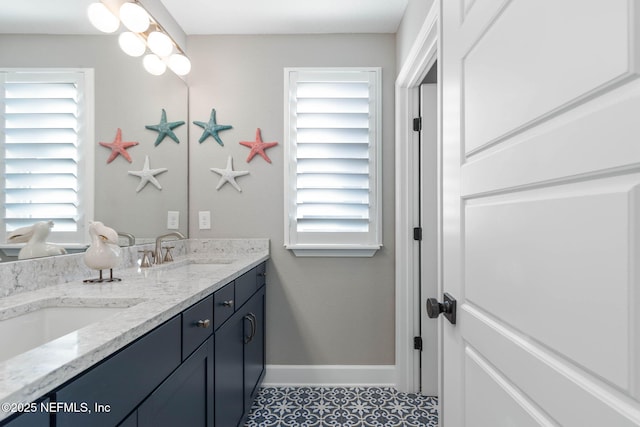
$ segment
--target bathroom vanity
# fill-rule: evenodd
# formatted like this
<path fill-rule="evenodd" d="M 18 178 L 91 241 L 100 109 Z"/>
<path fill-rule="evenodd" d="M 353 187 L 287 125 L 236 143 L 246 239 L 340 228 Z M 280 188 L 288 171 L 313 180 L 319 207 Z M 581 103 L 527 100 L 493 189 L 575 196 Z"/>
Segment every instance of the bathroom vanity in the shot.
<path fill-rule="evenodd" d="M 0 401 L 3 405 L 1 426 L 127 426 L 203 426 L 234 427 L 243 424 L 265 374 L 265 332 L 266 264 L 268 250 L 239 254 L 201 251 L 182 257 L 171 264 L 123 272 L 122 282 L 99 285 L 65 284 L 0 299 L 5 306 L 15 300 L 39 301 L 57 294 L 55 301 L 85 301 L 110 300 L 129 301 L 133 304 L 106 318 L 44 345 L 0 363 Z M 27 363 L 37 363 L 38 356 L 42 358 L 33 375 L 22 378 L 19 372 L 12 380 L 6 376 L 7 369 Z M 28 366 L 22 365 L 23 373 L 28 372 Z M 21 408 L 23 414 L 11 414 Z"/>

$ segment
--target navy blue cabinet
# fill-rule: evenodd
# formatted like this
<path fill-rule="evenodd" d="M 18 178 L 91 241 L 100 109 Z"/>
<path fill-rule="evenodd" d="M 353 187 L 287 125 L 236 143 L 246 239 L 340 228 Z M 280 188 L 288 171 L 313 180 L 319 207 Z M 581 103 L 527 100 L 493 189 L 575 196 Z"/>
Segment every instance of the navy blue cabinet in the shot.
<path fill-rule="evenodd" d="M 244 411 L 243 398 L 244 394 L 243 383 L 243 318 L 241 313 L 234 313 L 215 333 L 215 391 L 214 395 L 215 407 L 215 427 L 236 427 L 242 418 Z"/>
<path fill-rule="evenodd" d="M 242 311 L 245 319 L 244 348 L 244 394 L 245 412 L 247 415 L 251 405 L 259 390 L 259 386 L 264 376 L 265 370 L 265 325 L 264 321 L 265 303 L 265 290 L 263 287 L 251 298 Z"/>
<path fill-rule="evenodd" d="M 265 306 L 264 263 L 235 280 L 235 313 L 227 319 L 215 332 L 215 403 L 216 427 L 236 427 L 244 424 L 265 372 Z M 223 290 L 225 292 L 229 292 L 228 288 Z"/>
<path fill-rule="evenodd" d="M 96 427 L 113 427 L 122 421 L 175 369 L 181 364 L 181 317 L 178 315 L 152 331 L 114 355 L 70 382 L 55 393 L 56 401 L 79 405 L 84 404 L 88 406 L 88 411 L 61 411 L 55 415 L 57 427 L 91 426 Z"/>
<path fill-rule="evenodd" d="M 210 338 L 202 345 L 145 400 L 137 410 L 138 427 L 174 427 L 178 426 L 201 427 L 214 427 L 213 374 L 213 338 Z"/>
<path fill-rule="evenodd" d="M 22 414 L 3 424 L 1 423 L 4 427 L 50 427 L 50 413 L 44 410 L 50 399 L 46 399 L 42 402 L 34 402 L 29 408 L 33 412 L 27 412 Z"/>

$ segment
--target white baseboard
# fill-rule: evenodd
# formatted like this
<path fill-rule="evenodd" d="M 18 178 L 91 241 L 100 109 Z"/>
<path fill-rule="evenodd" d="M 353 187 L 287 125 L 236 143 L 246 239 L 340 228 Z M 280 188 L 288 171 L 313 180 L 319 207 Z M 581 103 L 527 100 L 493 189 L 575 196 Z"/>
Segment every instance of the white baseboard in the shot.
<path fill-rule="evenodd" d="M 396 387 L 396 365 L 267 365 L 263 386 L 347 386 L 351 387 L 362 386 L 373 386 Z"/>

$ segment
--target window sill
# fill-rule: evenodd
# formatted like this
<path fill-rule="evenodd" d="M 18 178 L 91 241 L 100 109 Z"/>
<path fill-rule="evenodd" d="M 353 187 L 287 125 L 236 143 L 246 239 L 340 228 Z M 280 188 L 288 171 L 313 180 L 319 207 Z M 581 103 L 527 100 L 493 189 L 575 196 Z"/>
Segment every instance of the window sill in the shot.
<path fill-rule="evenodd" d="M 377 251 L 383 246 L 381 245 L 373 245 L 369 246 L 363 245 L 285 245 L 285 248 L 292 251 L 297 257 L 373 257 Z"/>

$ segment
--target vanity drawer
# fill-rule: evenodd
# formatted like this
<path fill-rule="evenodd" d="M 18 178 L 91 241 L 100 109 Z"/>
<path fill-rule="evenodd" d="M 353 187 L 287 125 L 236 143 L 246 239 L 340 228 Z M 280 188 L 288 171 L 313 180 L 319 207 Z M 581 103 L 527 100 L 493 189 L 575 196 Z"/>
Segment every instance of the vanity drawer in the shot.
<path fill-rule="evenodd" d="M 258 289 L 266 284 L 266 263 L 262 262 L 264 263 L 262 263 L 256 267 L 256 279 L 257 287 Z"/>
<path fill-rule="evenodd" d="M 212 319 L 213 309 L 213 296 L 209 296 L 184 311 L 182 315 L 182 360 L 184 360 L 206 340 L 212 333 L 214 328 Z"/>
<path fill-rule="evenodd" d="M 234 282 L 231 282 L 220 289 L 213 294 L 214 306 L 213 310 L 214 322 L 214 329 L 216 329 L 226 321 L 234 312 L 236 304 L 235 297 L 235 291 Z"/>
<path fill-rule="evenodd" d="M 87 426 L 97 427 L 104 426 L 115 426 L 149 395 L 181 362 L 180 338 L 181 332 L 181 319 L 178 315 L 157 328 L 106 360 L 78 377 L 55 393 L 57 402 L 75 403 L 79 407 L 84 402 L 92 412 L 61 411 L 55 414 L 57 427 Z M 97 412 L 93 409 L 96 404 L 109 405 L 109 411 Z"/>
<path fill-rule="evenodd" d="M 259 278 L 258 275 L 258 268 L 260 267 L 255 267 L 238 278 L 236 280 L 236 291 L 235 289 L 236 296 L 237 308 L 240 308 L 257 290 L 260 287 L 258 283 Z"/>

